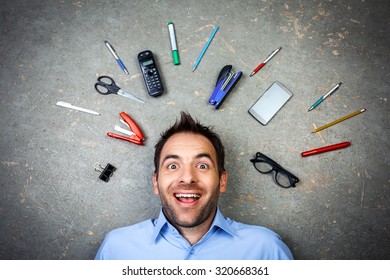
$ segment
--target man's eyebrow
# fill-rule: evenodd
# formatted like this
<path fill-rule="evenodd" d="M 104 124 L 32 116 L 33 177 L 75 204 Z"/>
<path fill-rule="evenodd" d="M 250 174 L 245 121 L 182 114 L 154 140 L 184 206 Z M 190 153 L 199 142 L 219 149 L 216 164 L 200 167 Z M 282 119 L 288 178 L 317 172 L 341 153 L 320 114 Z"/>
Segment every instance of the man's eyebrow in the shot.
<path fill-rule="evenodd" d="M 204 157 L 209 159 L 214 165 L 215 163 L 214 161 L 209 153 L 200 153 L 195 156 L 196 159 L 204 158 Z M 178 159 L 182 158 L 178 155 L 173 154 L 169 154 L 165 156 L 161 163 L 161 165 L 163 165 L 165 161 L 169 160 L 170 159 Z"/>
<path fill-rule="evenodd" d="M 163 165 L 165 161 L 169 160 L 170 159 L 180 159 L 180 156 L 172 154 L 169 154 L 165 156 L 161 163 L 161 165 Z"/>
<path fill-rule="evenodd" d="M 208 153 L 201 153 L 195 156 L 197 157 L 194 157 L 198 159 L 204 157 L 211 159 L 209 160 L 212 160 L 211 155 Z"/>
<path fill-rule="evenodd" d="M 214 165 L 215 163 L 210 154 L 208 153 L 201 153 L 199 154 L 194 158 L 199 159 L 205 157 L 209 159 Z"/>

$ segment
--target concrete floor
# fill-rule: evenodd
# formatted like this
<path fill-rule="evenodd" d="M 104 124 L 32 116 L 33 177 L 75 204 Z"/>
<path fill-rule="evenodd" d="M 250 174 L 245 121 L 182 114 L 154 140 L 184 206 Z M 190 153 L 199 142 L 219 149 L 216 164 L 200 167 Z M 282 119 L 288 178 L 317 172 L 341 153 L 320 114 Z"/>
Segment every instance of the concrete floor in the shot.
<path fill-rule="evenodd" d="M 334 1 L 315 0 L 299 1 L 255 0 L 235 1 L 102 1 L 32 0 L 18 1 L 4 0 L 0 7 L 1 99 L 0 170 L 0 259 L 92 259 L 108 230 L 154 217 L 158 214 L 160 201 L 153 193 L 151 180 L 154 145 L 161 131 L 173 123 L 181 110 L 186 110 L 221 134 L 226 147 L 229 178 L 228 192 L 221 199 L 220 207 L 225 215 L 242 222 L 266 226 L 280 234 L 297 259 L 390 259 L 390 152 L 389 137 L 390 23 L 389 19 L 390 5 L 388 0 L 372 1 L 356 0 Z M 261 125 L 246 111 L 276 79 L 281 82 L 295 94 L 266 127 Z M 152 98 L 147 95 L 136 59 L 138 53 L 148 48 L 156 54 L 166 89 L 162 97 Z M 274 183 L 271 176 L 258 173 L 249 160 L 260 150 L 299 177 L 301 181 L 295 189 L 282 189 Z M 235 71 L 243 70 L 244 76 L 218 111 L 208 105 L 208 99 L 214 87 L 220 68 L 230 63 Z M 147 138 L 143 147 L 105 136 L 118 123 L 120 111 L 125 111 L 138 122 Z M 93 89 L 96 78 L 104 74 L 111 75 L 122 88 L 146 100 L 147 104 L 140 104 L 120 96 L 102 96 Z M 182 65 L 173 66 L 166 25 L 169 20 L 174 22 Z M 350 140 L 352 145 L 345 149 L 305 158 L 300 155 L 302 151 Z M 311 133 L 313 125 L 320 126 L 362 108 L 367 108 L 366 112 L 316 134 Z M 118 168 L 108 183 L 99 180 L 94 168 L 95 162 L 112 164 Z M 192 73 L 192 66 L 216 24 L 220 28 L 196 71 Z M 338 82 L 343 82 L 341 88 L 312 112 L 307 108 Z M 60 100 L 100 112 L 100 117 L 55 106 Z M 126 75 L 119 67 L 104 44 L 104 40 L 111 42 L 131 74 Z M 254 78 L 248 74 L 278 46 L 283 48 Z"/>

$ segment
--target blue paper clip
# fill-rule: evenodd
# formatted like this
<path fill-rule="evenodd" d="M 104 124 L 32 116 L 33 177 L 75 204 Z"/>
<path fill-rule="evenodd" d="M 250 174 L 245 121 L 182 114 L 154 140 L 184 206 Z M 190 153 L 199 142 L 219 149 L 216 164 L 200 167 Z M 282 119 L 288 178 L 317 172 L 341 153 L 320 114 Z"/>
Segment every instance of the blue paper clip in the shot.
<path fill-rule="evenodd" d="M 221 106 L 223 102 L 242 76 L 242 72 L 240 71 L 236 73 L 235 74 L 232 70 L 232 65 L 227 65 L 222 68 L 222 69 L 219 74 L 217 81 L 216 86 L 212 94 L 209 99 L 209 104 L 213 106 L 216 110 L 217 109 Z"/>

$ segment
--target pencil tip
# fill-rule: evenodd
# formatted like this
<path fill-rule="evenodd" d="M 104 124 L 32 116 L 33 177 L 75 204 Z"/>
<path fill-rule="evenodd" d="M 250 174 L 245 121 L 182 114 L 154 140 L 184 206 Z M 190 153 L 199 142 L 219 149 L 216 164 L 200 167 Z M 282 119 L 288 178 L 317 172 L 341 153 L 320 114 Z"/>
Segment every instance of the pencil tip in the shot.
<path fill-rule="evenodd" d="M 250 75 L 251 78 L 254 74 L 253 71 Z"/>
<path fill-rule="evenodd" d="M 192 72 L 194 72 L 196 68 L 194 68 L 193 67 Z"/>

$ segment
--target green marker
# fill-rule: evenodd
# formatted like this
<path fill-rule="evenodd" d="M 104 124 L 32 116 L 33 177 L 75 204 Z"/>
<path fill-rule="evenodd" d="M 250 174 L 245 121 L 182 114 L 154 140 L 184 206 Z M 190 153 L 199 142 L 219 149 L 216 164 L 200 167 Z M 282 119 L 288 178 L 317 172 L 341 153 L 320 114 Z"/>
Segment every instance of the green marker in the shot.
<path fill-rule="evenodd" d="M 175 34 L 174 25 L 172 21 L 169 21 L 168 24 L 168 30 L 171 44 L 173 59 L 173 61 L 175 65 L 179 65 L 180 63 L 180 61 L 177 47 Z"/>

